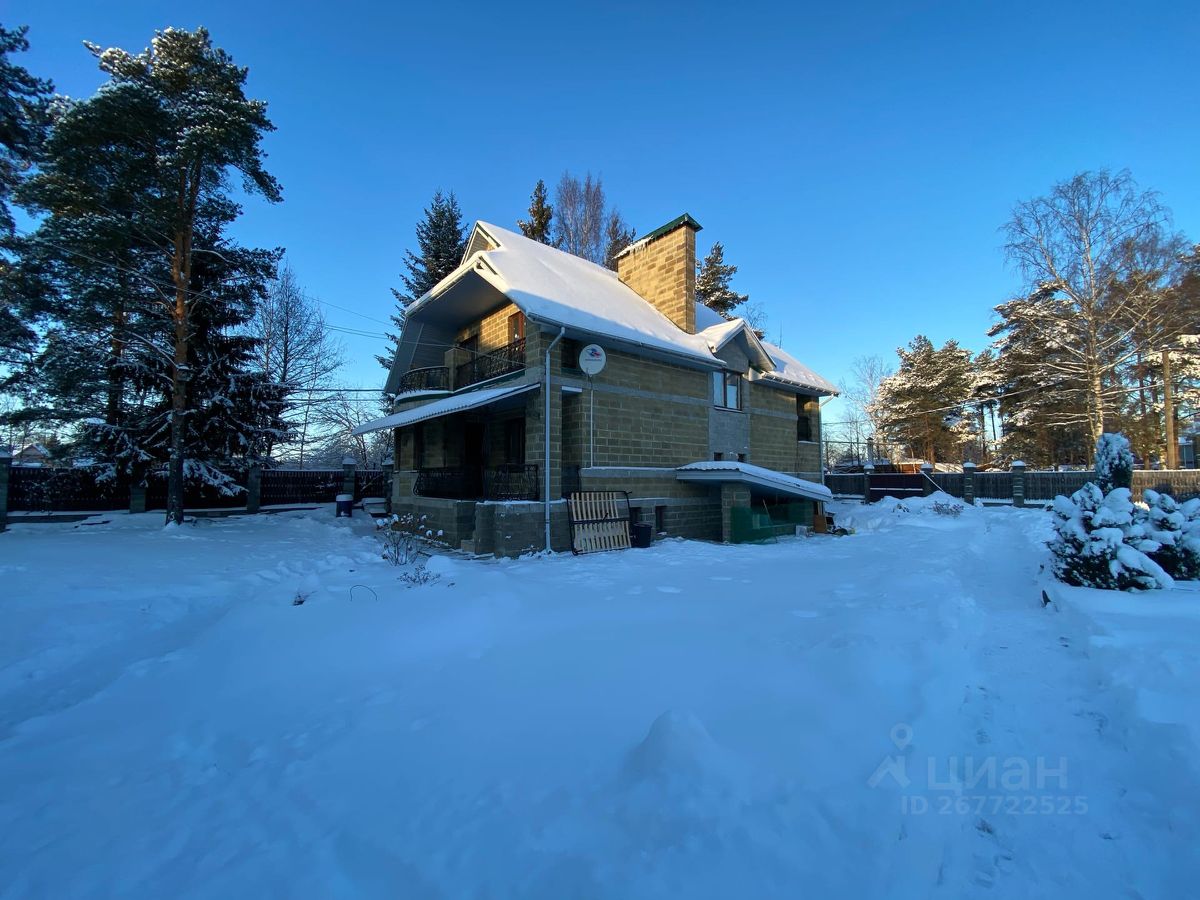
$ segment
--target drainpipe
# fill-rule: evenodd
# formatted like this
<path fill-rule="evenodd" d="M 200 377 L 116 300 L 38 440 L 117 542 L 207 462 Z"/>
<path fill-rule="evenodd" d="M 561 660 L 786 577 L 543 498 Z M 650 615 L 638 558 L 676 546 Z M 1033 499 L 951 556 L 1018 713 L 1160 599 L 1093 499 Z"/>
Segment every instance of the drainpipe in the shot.
<path fill-rule="evenodd" d="M 544 375 L 545 380 L 544 393 L 544 418 L 543 422 L 544 442 L 543 468 L 544 472 L 544 512 L 545 552 L 551 552 L 551 504 L 550 491 L 551 487 L 550 456 L 551 443 L 549 430 L 551 410 L 551 373 L 550 358 L 552 349 L 565 336 L 565 326 L 561 326 L 558 334 L 548 345 L 545 352 Z"/>

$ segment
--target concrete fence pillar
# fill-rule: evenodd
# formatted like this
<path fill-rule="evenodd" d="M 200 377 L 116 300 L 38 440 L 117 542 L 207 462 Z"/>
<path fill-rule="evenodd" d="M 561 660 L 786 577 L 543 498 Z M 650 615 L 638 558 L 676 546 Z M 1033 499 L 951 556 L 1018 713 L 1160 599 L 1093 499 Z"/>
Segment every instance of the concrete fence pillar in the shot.
<path fill-rule="evenodd" d="M 247 474 L 247 501 L 246 506 L 247 512 L 253 514 L 259 512 L 261 507 L 262 465 L 256 462 L 249 467 Z"/>
<path fill-rule="evenodd" d="M 352 495 L 355 493 L 355 480 L 356 458 L 349 455 L 345 455 L 342 462 L 343 474 L 343 481 L 341 493 Z"/>
<path fill-rule="evenodd" d="M 392 503 L 394 464 L 394 457 L 390 455 L 382 459 L 383 485 L 384 489 L 383 494 L 386 501 L 388 513 L 391 513 Z"/>
<path fill-rule="evenodd" d="M 1200 434 L 1193 434 L 1190 438 L 1192 449 L 1192 469 L 1200 469 Z"/>
<path fill-rule="evenodd" d="M 1015 507 L 1023 507 L 1025 504 L 1025 472 L 1026 464 L 1020 460 L 1014 460 L 1011 465 L 1012 479 L 1012 502 Z"/>
<path fill-rule="evenodd" d="M 869 462 L 864 465 L 863 472 L 863 503 L 866 504 L 870 502 L 870 488 L 871 478 L 874 473 L 875 466 Z"/>
<path fill-rule="evenodd" d="M 130 485 L 130 501 L 129 512 L 132 514 L 140 514 L 146 512 L 147 504 L 147 486 L 143 483 L 137 483 L 136 481 Z"/>
<path fill-rule="evenodd" d="M 976 464 L 970 461 L 966 461 L 963 465 L 963 500 L 968 505 L 974 505 L 975 501 L 975 478 Z"/>
<path fill-rule="evenodd" d="M 8 447 L 0 446 L 0 532 L 5 532 L 7 525 L 8 498 L 12 458 L 12 452 Z"/>
<path fill-rule="evenodd" d="M 933 470 L 933 464 L 926 462 L 921 465 L 923 496 L 928 496 L 933 493 L 937 489 L 931 478 Z"/>

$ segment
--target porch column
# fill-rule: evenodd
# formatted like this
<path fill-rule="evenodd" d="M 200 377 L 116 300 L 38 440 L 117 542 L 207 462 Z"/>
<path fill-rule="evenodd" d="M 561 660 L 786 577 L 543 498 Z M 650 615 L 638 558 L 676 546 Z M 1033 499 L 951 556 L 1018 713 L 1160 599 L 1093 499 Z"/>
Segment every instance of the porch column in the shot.
<path fill-rule="evenodd" d="M 744 485 L 735 483 L 723 483 L 720 488 L 722 527 L 722 541 L 727 544 L 734 541 L 733 516 L 734 508 L 749 509 L 751 505 L 751 497 L 749 488 Z"/>
<path fill-rule="evenodd" d="M 540 390 L 530 392 L 527 396 L 525 407 L 526 415 L 526 461 L 538 465 L 538 499 L 544 500 L 546 465 L 550 476 L 550 500 L 559 500 L 562 494 L 562 387 L 552 378 L 549 407 L 550 459 L 545 461 L 544 430 L 545 422 L 544 372 L 538 372 L 544 384 Z M 545 345 L 555 337 L 539 333 L 536 337 L 538 345 L 537 358 L 544 362 Z M 553 350 L 551 356 L 551 371 L 557 370 L 561 351 L 561 341 Z M 531 334 L 526 344 L 534 343 Z"/>

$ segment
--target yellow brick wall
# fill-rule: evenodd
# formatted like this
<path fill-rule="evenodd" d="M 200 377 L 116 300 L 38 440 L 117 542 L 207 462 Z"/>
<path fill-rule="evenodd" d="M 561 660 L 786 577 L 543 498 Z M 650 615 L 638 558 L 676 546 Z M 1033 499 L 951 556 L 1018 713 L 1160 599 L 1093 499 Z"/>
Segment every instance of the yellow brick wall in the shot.
<path fill-rule="evenodd" d="M 477 321 L 461 329 L 456 336 L 456 343 L 461 343 L 478 334 L 480 351 L 486 352 L 502 348 L 509 343 L 508 330 L 510 316 L 521 311 L 516 305 L 510 302 L 498 308 Z"/>
<path fill-rule="evenodd" d="M 617 262 L 619 278 L 627 285 L 688 333 L 695 333 L 695 231 L 690 226 L 681 226 L 620 257 Z"/>

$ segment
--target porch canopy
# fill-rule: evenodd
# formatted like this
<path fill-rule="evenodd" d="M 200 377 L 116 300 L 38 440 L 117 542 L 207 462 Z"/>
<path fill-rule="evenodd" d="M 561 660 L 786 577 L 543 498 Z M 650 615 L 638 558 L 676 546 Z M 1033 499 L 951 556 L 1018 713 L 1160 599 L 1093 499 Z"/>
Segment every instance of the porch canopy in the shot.
<path fill-rule="evenodd" d="M 532 382 L 467 392 L 422 405 L 363 424 L 352 431 L 355 436 L 381 430 L 411 425 L 432 419 L 490 405 L 541 388 L 540 382 Z"/>
<path fill-rule="evenodd" d="M 830 489 L 823 485 L 791 476 L 772 470 L 742 462 L 730 461 L 699 461 L 676 468 L 677 480 L 690 482 L 735 483 L 744 484 L 760 492 L 784 496 L 792 496 L 827 502 L 833 498 Z"/>

